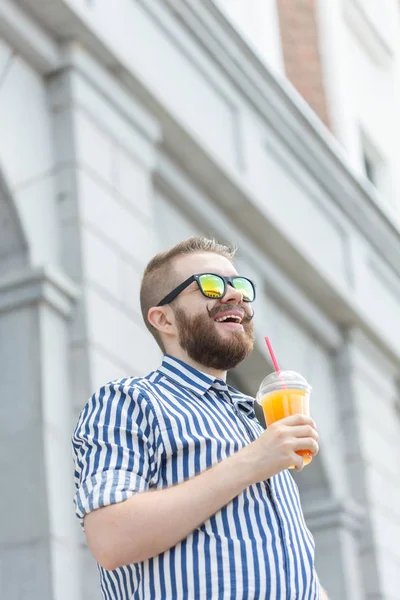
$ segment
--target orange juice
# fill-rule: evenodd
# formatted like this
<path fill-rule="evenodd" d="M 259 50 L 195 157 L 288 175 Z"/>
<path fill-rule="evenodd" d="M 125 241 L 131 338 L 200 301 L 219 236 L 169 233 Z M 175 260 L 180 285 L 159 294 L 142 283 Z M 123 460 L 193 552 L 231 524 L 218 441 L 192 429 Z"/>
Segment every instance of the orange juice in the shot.
<path fill-rule="evenodd" d="M 286 388 L 281 387 L 261 396 L 261 402 L 267 426 L 271 425 L 275 422 L 286 417 L 296 414 L 304 414 L 309 416 L 310 412 L 309 407 L 309 391 L 304 389 Z M 307 450 L 299 450 L 298 454 L 304 457 L 304 465 L 310 464 L 313 455 Z"/>

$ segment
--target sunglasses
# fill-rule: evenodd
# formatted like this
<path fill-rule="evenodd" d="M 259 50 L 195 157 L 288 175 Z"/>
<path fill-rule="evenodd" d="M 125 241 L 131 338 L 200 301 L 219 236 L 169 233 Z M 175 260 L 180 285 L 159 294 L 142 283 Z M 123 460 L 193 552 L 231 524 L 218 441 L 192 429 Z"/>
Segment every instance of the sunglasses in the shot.
<path fill-rule="evenodd" d="M 249 279 L 241 276 L 227 277 L 211 273 L 196 274 L 191 276 L 179 285 L 166 296 L 161 301 L 157 306 L 162 306 L 171 302 L 185 289 L 195 280 L 201 292 L 207 298 L 218 299 L 223 298 L 226 293 L 228 284 L 237 290 L 241 292 L 243 301 L 246 302 L 253 302 L 256 296 L 255 287 L 255 283 Z"/>

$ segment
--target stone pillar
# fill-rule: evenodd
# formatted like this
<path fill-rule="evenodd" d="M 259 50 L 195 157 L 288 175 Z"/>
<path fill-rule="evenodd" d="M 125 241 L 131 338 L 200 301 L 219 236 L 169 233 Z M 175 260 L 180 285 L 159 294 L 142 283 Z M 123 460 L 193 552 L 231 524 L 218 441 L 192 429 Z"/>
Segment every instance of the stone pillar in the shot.
<path fill-rule="evenodd" d="M 362 525 L 363 513 L 359 506 L 351 500 L 339 502 L 329 498 L 317 501 L 313 500 L 309 502 L 303 493 L 302 502 L 306 521 L 313 533 L 316 545 L 316 567 L 322 585 L 328 592 L 330 600 L 363 600 L 362 585 L 359 561 L 358 540 L 360 530 Z M 332 557 L 336 558 L 332 565 Z"/>
<path fill-rule="evenodd" d="M 2 403 L 2 416 L 0 422 L 0 471 L 2 475 L 2 491 L 0 495 L 0 512 L 2 519 L 0 530 L 0 585 L 3 598 L 40 598 L 44 600 L 79 600 L 79 593 L 76 563 L 77 550 L 75 538 L 76 528 L 73 522 L 70 435 L 68 351 L 68 320 L 77 292 L 75 286 L 62 274 L 42 269 L 32 270 L 28 268 L 3 277 L 0 281 L 0 395 Z"/>
<path fill-rule="evenodd" d="M 338 354 L 337 369 L 341 389 L 338 397 L 342 419 L 342 435 L 352 496 L 365 512 L 365 516 L 358 540 L 362 579 L 365 597 L 397 597 L 400 567 L 400 554 L 397 541 L 400 531 L 400 516 L 398 471 L 399 441 L 400 428 L 396 406 L 398 395 L 398 366 L 358 329 L 352 328 L 346 332 L 343 346 Z"/>
<path fill-rule="evenodd" d="M 79 286 L 80 295 L 71 321 L 69 347 L 71 370 L 69 409 L 73 424 L 91 394 L 101 385 L 113 379 L 128 375 L 144 375 L 157 364 L 159 351 L 143 324 L 139 304 L 140 279 L 145 265 L 155 251 L 153 219 L 153 171 L 157 158 L 157 148 L 161 133 L 158 125 L 131 90 L 79 45 L 72 43 L 64 46 L 64 67 L 49 79 L 48 95 L 52 112 L 55 155 L 55 170 L 60 226 L 61 261 L 66 273 Z M 80 587 L 82 597 L 86 600 L 97 599 L 99 595 L 99 577 L 96 564 L 75 521 L 80 546 L 79 553 Z M 71 460 L 68 474 L 72 478 L 73 464 Z"/>

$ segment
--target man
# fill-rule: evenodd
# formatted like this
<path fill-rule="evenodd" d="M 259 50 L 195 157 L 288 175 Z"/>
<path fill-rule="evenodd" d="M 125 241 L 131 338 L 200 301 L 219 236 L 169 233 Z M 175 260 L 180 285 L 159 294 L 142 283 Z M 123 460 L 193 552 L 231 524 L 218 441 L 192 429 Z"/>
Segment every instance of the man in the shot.
<path fill-rule="evenodd" d="M 99 566 L 103 596 L 108 600 L 148 599 L 249 600 L 316 600 L 322 594 L 314 566 L 314 544 L 303 518 L 297 488 L 287 469 L 292 464 L 301 471 L 304 459 L 295 452 L 301 449 L 318 453 L 318 436 L 313 419 L 300 415 L 286 418 L 263 431 L 254 414 L 254 400 L 226 385 L 226 372 L 240 363 L 253 349 L 253 302 L 255 298 L 254 283 L 237 273 L 233 263 L 234 251 L 211 240 L 194 237 L 153 258 L 145 270 L 141 288 L 141 304 L 144 321 L 165 354 L 161 367 L 144 378 L 126 378 L 107 384 L 94 395 L 82 412 L 73 439 L 75 457 L 76 511 L 84 527 L 88 544 Z"/>

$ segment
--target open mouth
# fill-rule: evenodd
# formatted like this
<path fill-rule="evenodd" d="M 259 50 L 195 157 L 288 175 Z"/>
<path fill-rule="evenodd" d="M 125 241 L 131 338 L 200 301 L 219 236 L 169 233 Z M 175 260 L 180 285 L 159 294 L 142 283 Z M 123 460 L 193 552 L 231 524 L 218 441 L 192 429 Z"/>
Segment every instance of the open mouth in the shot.
<path fill-rule="evenodd" d="M 217 323 L 229 328 L 238 329 L 243 329 L 242 321 L 244 316 L 241 312 L 237 311 L 233 311 L 231 312 L 226 312 L 223 314 L 217 314 L 214 320 Z"/>

